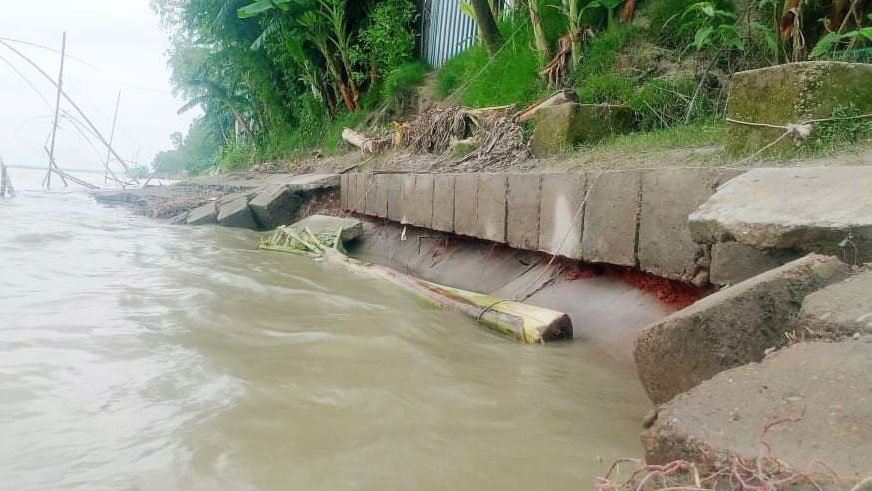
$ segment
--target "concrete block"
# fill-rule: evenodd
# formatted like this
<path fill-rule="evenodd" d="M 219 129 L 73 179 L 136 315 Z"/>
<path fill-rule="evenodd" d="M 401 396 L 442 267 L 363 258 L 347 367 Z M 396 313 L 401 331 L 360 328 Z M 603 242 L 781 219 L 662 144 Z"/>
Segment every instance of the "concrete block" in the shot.
<path fill-rule="evenodd" d="M 358 213 L 365 214 L 366 212 L 366 208 L 367 186 L 368 174 L 364 173 L 354 173 L 356 184 L 355 200 L 352 204 L 353 210 Z"/>
<path fill-rule="evenodd" d="M 692 240 L 688 226 L 688 216 L 715 192 L 720 182 L 720 172 L 715 169 L 665 168 L 645 171 L 642 178 L 642 194 L 638 250 L 639 267 L 643 270 L 662 277 L 688 282 L 692 280 L 698 268 L 696 260 L 704 255 L 704 248 Z"/>
<path fill-rule="evenodd" d="M 507 242 L 511 247 L 529 250 L 538 250 L 539 244 L 541 193 L 541 173 L 513 173 L 508 175 L 507 208 L 507 222 L 506 226 Z"/>
<path fill-rule="evenodd" d="M 536 127 L 532 140 L 533 151 L 538 155 L 544 155 L 565 152 L 577 144 L 599 141 L 613 134 L 631 131 L 635 125 L 635 115 L 629 107 L 609 104 L 587 104 L 567 103 L 541 109 L 536 114 Z"/>
<path fill-rule="evenodd" d="M 340 178 L 338 174 L 326 173 L 316 173 L 314 174 L 304 174 L 294 176 L 282 184 L 287 184 L 295 193 L 306 193 L 330 190 L 337 188 L 340 184 Z"/>
<path fill-rule="evenodd" d="M 582 250 L 581 246 L 584 216 L 583 204 L 587 186 L 587 173 L 542 173 L 540 216 L 539 249 L 550 254 L 576 259 L 582 259 Z"/>
<path fill-rule="evenodd" d="M 731 240 L 760 248 L 797 249 L 848 257 L 861 263 L 872 261 L 872 187 L 872 168 L 861 166 L 849 167 L 827 167 L 761 168 L 753 169 L 733 179 L 722 187 L 690 216 L 689 225 L 692 237 L 696 242 L 713 243 Z M 850 235 L 852 244 L 842 244 Z"/>
<path fill-rule="evenodd" d="M 401 224 L 413 224 L 414 220 L 415 204 L 415 188 L 416 174 L 411 173 L 403 175 L 403 185 L 402 190 L 403 194 L 402 205 L 402 215 Z"/>
<path fill-rule="evenodd" d="M 582 253 L 584 261 L 629 266 L 636 266 L 637 227 L 640 213 L 642 170 L 632 171 L 605 171 L 601 173 L 591 173 L 588 178 L 588 182 L 591 187 L 585 209 L 584 228 L 582 239 Z"/>
<path fill-rule="evenodd" d="M 767 432 L 766 440 L 780 460 L 800 468 L 823 458 L 829 467 L 820 471 L 815 486 L 801 482 L 789 485 L 789 489 L 849 489 L 870 474 L 872 443 L 867 424 L 872 418 L 872 354 L 872 344 L 866 340 L 839 343 L 805 342 L 777 351 L 762 361 L 723 372 L 659 408 L 655 423 L 641 435 L 647 464 L 664 464 L 679 460 L 701 463 L 728 463 L 740 458 L 755 463 L 761 454 L 761 429 L 777 420 L 790 422 Z M 726 474 L 720 483 L 708 482 L 705 486 L 714 489 L 741 488 Z M 833 482 L 829 468 L 841 478 L 841 482 Z"/>
<path fill-rule="evenodd" d="M 348 183 L 348 174 L 340 174 L 340 208 L 345 211 L 349 209 L 348 206 L 348 192 L 349 188 Z"/>
<path fill-rule="evenodd" d="M 432 228 L 434 191 L 435 179 L 434 174 L 415 174 L 414 207 L 412 211 L 412 224 L 419 227 L 428 228 Z"/>
<path fill-rule="evenodd" d="M 273 229 L 280 225 L 292 223 L 297 218 L 302 202 L 300 195 L 294 192 L 289 185 L 275 185 L 269 187 L 258 194 L 248 203 L 260 227 L 266 229 Z"/>
<path fill-rule="evenodd" d="M 455 182 L 455 174 L 435 174 L 434 190 L 433 209 L 432 228 L 439 231 L 450 232 L 454 231 Z"/>
<path fill-rule="evenodd" d="M 736 242 L 720 242 L 712 246 L 710 273 L 710 282 L 716 285 L 728 285 L 735 284 L 781 266 L 802 256 L 803 252 L 790 249 L 786 250 L 770 249 L 759 249 Z"/>
<path fill-rule="evenodd" d="M 782 347 L 786 342 L 785 333 L 797 328 L 796 318 L 803 300 L 808 294 L 848 277 L 851 269 L 834 257 L 812 254 L 713 294 L 678 312 L 640 331 L 636 340 L 634 354 L 640 379 L 650 399 L 656 404 L 665 402 L 725 370 L 763 359 L 767 349 Z"/>
<path fill-rule="evenodd" d="M 403 186 L 404 178 L 403 174 L 386 174 L 384 183 L 386 187 L 387 214 L 389 219 L 393 221 L 400 222 L 403 217 Z"/>
<path fill-rule="evenodd" d="M 501 243 L 506 243 L 507 195 L 508 175 L 504 173 L 480 173 L 478 177 L 478 195 L 476 217 L 476 231 L 475 236 L 486 240 Z"/>
<path fill-rule="evenodd" d="M 386 218 L 388 206 L 387 201 L 387 190 L 385 174 L 367 174 L 367 187 L 366 210 L 366 215 Z"/>
<path fill-rule="evenodd" d="M 478 173 L 459 173 L 455 177 L 454 231 L 458 234 L 472 237 L 476 235 L 477 229 L 476 229 L 479 187 Z"/>
<path fill-rule="evenodd" d="M 841 338 L 859 333 L 868 335 L 872 333 L 872 269 L 868 268 L 843 281 L 833 284 L 806 297 L 803 303 L 800 315 L 800 325 L 822 338 Z"/>
<path fill-rule="evenodd" d="M 356 211 L 356 204 L 358 200 L 357 189 L 357 174 L 355 173 L 346 174 L 348 190 L 347 195 L 347 206 L 346 210 L 352 212 Z"/>
<path fill-rule="evenodd" d="M 211 201 L 203 205 L 190 211 L 186 219 L 186 223 L 190 225 L 199 225 L 214 224 L 218 223 L 217 217 L 218 213 L 216 203 L 217 202 Z"/>
<path fill-rule="evenodd" d="M 872 64 L 825 61 L 805 62 L 784 64 L 736 73 L 731 82 L 726 115 L 732 119 L 754 123 L 781 125 L 831 117 L 835 108 L 840 105 L 852 105 L 856 115 L 872 113 Z M 751 154 L 770 144 L 783 135 L 783 129 L 734 123 L 730 123 L 727 150 L 735 154 Z M 788 137 L 775 145 L 775 149 L 790 148 L 803 141 Z"/>
<path fill-rule="evenodd" d="M 217 219 L 220 225 L 227 227 L 244 228 L 255 230 L 259 228 L 254 216 L 248 204 L 249 200 L 248 196 L 240 196 L 232 200 L 220 204 Z"/>

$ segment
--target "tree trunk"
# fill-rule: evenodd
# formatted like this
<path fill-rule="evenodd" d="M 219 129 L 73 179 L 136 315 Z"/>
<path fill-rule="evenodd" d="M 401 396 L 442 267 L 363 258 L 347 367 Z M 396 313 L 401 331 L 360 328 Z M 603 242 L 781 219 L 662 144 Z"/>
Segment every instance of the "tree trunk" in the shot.
<path fill-rule="evenodd" d="M 582 40 L 581 31 L 579 24 L 579 2 L 582 0 L 569 0 L 569 26 L 570 34 L 572 37 L 572 64 L 573 68 L 577 67 L 581 59 L 584 48 Z"/>
<path fill-rule="evenodd" d="M 502 42 L 502 38 L 489 4 L 487 0 L 471 0 L 472 5 L 478 26 L 479 35 L 481 40 L 485 45 L 490 55 L 494 56 L 499 49 Z"/>
<path fill-rule="evenodd" d="M 542 23 L 538 0 L 529 0 L 528 4 L 529 8 L 534 37 L 535 44 L 539 60 L 539 64 L 540 68 L 546 66 L 551 58 L 550 50 Z"/>
<path fill-rule="evenodd" d="M 345 52 L 341 52 L 341 56 L 351 91 L 352 99 L 354 103 L 355 107 L 359 107 L 360 101 L 360 93 L 357 85 L 353 78 L 351 64 Z"/>

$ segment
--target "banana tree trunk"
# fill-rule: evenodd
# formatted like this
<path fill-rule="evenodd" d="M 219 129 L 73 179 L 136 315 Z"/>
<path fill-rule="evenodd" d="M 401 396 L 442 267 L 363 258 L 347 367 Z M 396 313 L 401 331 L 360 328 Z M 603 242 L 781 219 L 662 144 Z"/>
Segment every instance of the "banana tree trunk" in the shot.
<path fill-rule="evenodd" d="M 539 61 L 540 68 L 544 67 L 550 61 L 551 57 L 550 49 L 545 34 L 540 11 L 538 0 L 529 0 L 528 4 L 533 30 L 535 44 Z"/>
<path fill-rule="evenodd" d="M 582 0 L 569 0 L 569 26 L 570 34 L 572 37 L 572 63 L 573 67 L 577 67 L 582 57 L 584 48 L 582 40 L 581 29 L 579 22 L 579 2 Z"/>

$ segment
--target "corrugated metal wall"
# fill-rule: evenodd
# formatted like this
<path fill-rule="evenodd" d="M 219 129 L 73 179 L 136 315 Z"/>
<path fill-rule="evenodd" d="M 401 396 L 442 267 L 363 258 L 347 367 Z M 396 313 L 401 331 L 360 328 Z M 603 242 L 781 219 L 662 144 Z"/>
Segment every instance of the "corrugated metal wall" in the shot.
<path fill-rule="evenodd" d="M 460 4 L 461 0 L 423 0 L 421 7 L 423 15 L 422 58 L 434 67 L 439 67 L 449 58 L 472 46 L 477 40 L 477 27 L 475 21 L 461 11 Z M 502 8 L 510 8 L 511 2 L 506 0 L 501 0 Z"/>

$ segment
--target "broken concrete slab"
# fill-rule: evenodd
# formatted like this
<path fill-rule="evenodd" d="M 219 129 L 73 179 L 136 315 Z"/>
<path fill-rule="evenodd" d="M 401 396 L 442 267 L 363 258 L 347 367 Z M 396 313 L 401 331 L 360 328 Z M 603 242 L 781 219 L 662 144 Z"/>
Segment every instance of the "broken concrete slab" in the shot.
<path fill-rule="evenodd" d="M 432 229 L 445 232 L 454 232 L 454 226 L 455 186 L 455 174 L 436 174 L 434 184 L 433 208 Z"/>
<path fill-rule="evenodd" d="M 342 227 L 342 232 L 341 236 L 343 243 L 351 241 L 360 237 L 363 233 L 363 223 L 358 219 L 347 217 L 340 217 L 321 215 L 312 215 L 292 224 L 290 227 L 301 230 L 309 229 L 313 234 L 317 234 L 333 233 L 335 238 L 335 231 Z"/>
<path fill-rule="evenodd" d="M 695 210 L 715 192 L 720 180 L 719 171 L 712 169 L 665 168 L 650 170 L 644 173 L 642 180 L 642 194 L 638 250 L 639 267 L 643 270 L 662 277 L 688 282 L 692 280 L 700 269 L 696 261 L 705 254 L 704 248 L 691 239 L 687 223 L 689 214 Z"/>
<path fill-rule="evenodd" d="M 478 177 L 478 195 L 476 213 L 476 237 L 500 243 L 506 243 L 507 196 L 508 176 L 503 173 L 480 173 Z"/>
<path fill-rule="evenodd" d="M 637 228 L 640 214 L 642 177 L 644 171 L 634 170 L 632 171 L 605 171 L 598 174 L 591 173 L 588 178 L 589 194 L 585 208 L 584 227 L 582 238 L 582 253 L 584 261 L 629 266 L 636 266 Z"/>
<path fill-rule="evenodd" d="M 476 236 L 477 211 L 478 205 L 479 183 L 478 174 L 474 173 L 463 173 L 455 175 L 455 200 L 454 225 L 455 233 L 471 237 Z"/>
<path fill-rule="evenodd" d="M 218 224 L 218 215 L 217 204 L 215 201 L 211 201 L 203 205 L 190 211 L 186 218 L 186 223 L 189 225 L 195 225 Z"/>
<path fill-rule="evenodd" d="M 651 400 L 656 404 L 666 402 L 679 393 L 686 391 L 724 370 L 762 359 L 767 349 L 780 347 L 786 342 L 785 333 L 797 328 L 795 319 L 805 296 L 848 276 L 851 269 L 834 257 L 812 254 L 713 294 L 676 313 L 640 331 L 636 339 L 634 354 L 641 382 Z"/>
<path fill-rule="evenodd" d="M 557 255 L 573 259 L 582 259 L 582 249 L 581 245 L 584 219 L 584 200 L 587 189 L 587 173 L 546 173 L 542 174 L 541 191 L 539 249 L 553 255 Z"/>
<path fill-rule="evenodd" d="M 317 173 L 315 174 L 302 174 L 291 177 L 286 183 L 294 192 L 314 192 L 333 189 L 340 186 L 340 178 L 338 174 L 328 173 Z"/>
<path fill-rule="evenodd" d="M 829 61 L 813 61 L 807 62 L 783 64 L 734 74 L 731 83 L 726 115 L 731 119 L 746 122 L 783 126 L 832 117 L 837 107 L 852 105 L 856 115 L 872 113 L 872 65 Z M 727 150 L 734 154 L 752 154 L 773 142 L 784 134 L 784 128 L 751 125 L 730 122 Z M 803 141 L 787 136 L 773 148 L 790 148 Z"/>
<path fill-rule="evenodd" d="M 248 204 L 255 216 L 260 227 L 266 229 L 272 229 L 278 226 L 293 222 L 297 217 L 302 201 L 298 194 L 294 192 L 290 185 L 273 185 L 257 194 Z"/>
<path fill-rule="evenodd" d="M 403 216 L 403 174 L 394 173 L 394 174 L 386 174 L 384 183 L 386 187 L 388 215 L 388 219 L 398 222 L 402 220 Z"/>
<path fill-rule="evenodd" d="M 872 334 L 872 269 L 867 268 L 842 281 L 831 285 L 807 296 L 804 300 L 800 314 L 800 324 L 806 329 L 823 338 L 840 338 L 857 334 Z"/>
<path fill-rule="evenodd" d="M 872 181 L 872 167 L 807 167 L 803 168 L 764 168 L 754 169 L 733 179 L 721 188 L 689 218 L 689 225 L 693 239 L 698 242 L 709 243 L 731 240 L 760 248 L 794 249 L 846 256 L 850 262 L 866 262 L 872 259 Z"/>
<path fill-rule="evenodd" d="M 678 459 L 716 467 L 728 467 L 736 456 L 754 460 L 761 454 L 761 434 L 768 425 L 776 421 L 785 421 L 766 432 L 765 438 L 773 456 L 790 464 L 795 471 L 815 470 L 824 474 L 830 473 L 814 461 L 822 461 L 846 481 L 843 489 L 850 489 L 859 480 L 872 474 L 872 428 L 868 423 L 872 418 L 872 342 L 865 339 L 838 343 L 816 342 L 800 343 L 776 352 L 760 362 L 725 371 L 660 407 L 653 425 L 641 435 L 647 464 L 664 464 Z"/>
<path fill-rule="evenodd" d="M 256 230 L 259 228 L 258 224 L 253 213 L 248 204 L 249 197 L 243 195 L 226 202 L 219 203 L 219 212 L 217 218 L 218 223 L 224 227 L 245 228 Z"/>
<path fill-rule="evenodd" d="M 528 250 L 537 250 L 539 246 L 539 240 L 541 196 L 541 173 L 513 173 L 508 175 L 507 208 L 507 221 L 506 225 L 507 243 L 513 247 Z"/>
<path fill-rule="evenodd" d="M 781 266 L 806 254 L 802 252 L 788 249 L 760 249 L 736 242 L 720 242 L 712 246 L 711 259 L 709 270 L 711 283 L 722 286 L 735 284 Z"/>

